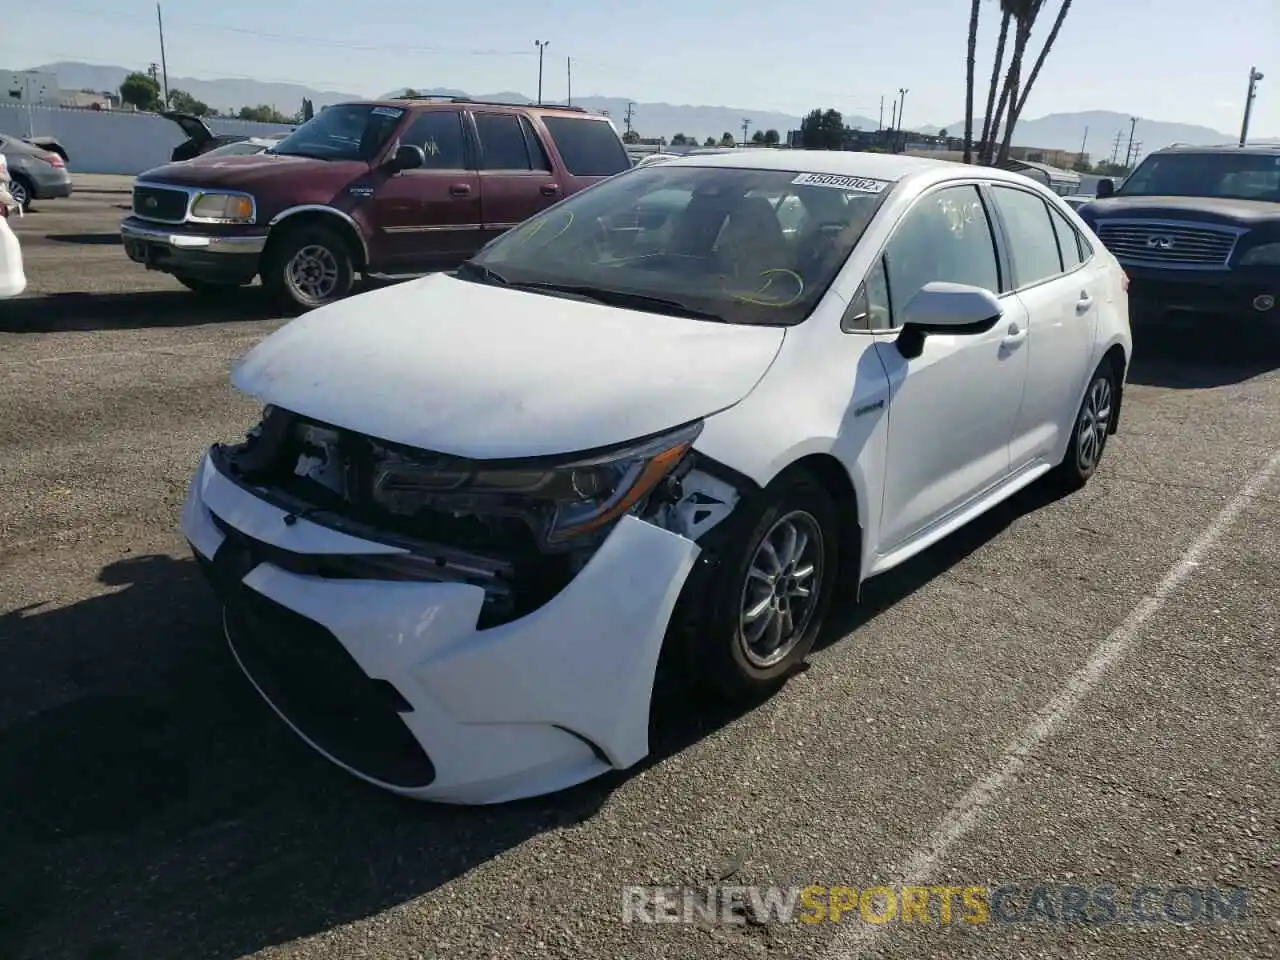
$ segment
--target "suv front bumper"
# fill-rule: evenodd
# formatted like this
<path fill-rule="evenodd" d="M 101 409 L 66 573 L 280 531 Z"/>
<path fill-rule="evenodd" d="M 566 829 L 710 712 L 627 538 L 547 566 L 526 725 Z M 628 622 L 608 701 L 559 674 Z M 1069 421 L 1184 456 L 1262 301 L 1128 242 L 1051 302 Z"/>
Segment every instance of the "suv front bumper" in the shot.
<path fill-rule="evenodd" d="M 552 792 L 636 763 L 648 753 L 650 703 L 657 662 L 671 614 L 700 550 L 694 542 L 630 516 L 623 518 L 576 577 L 555 598 L 520 619 L 482 630 L 476 627 L 485 591 L 466 583 L 337 579 L 294 573 L 262 558 L 272 550 L 303 556 L 400 553 L 399 548 L 349 535 L 278 509 L 223 475 L 205 453 L 183 506 L 182 529 L 223 604 L 227 640 L 249 680 L 296 734 L 328 759 L 369 783 L 409 797 L 454 803 L 496 803 Z"/>
<path fill-rule="evenodd" d="M 1131 300 L 1159 309 L 1247 317 L 1268 318 L 1280 323 L 1280 269 L 1273 267 L 1251 267 L 1214 271 L 1168 270 L 1120 262 L 1129 278 L 1129 295 Z M 1260 310 L 1253 304 L 1258 297 L 1275 297 L 1276 305 L 1267 310 Z"/>
<path fill-rule="evenodd" d="M 167 227 L 130 216 L 122 222 L 120 229 L 123 244 L 130 259 L 150 269 L 214 282 L 247 283 L 258 273 L 261 255 L 267 243 L 267 234 L 225 235 L 197 233 L 179 226 Z"/>

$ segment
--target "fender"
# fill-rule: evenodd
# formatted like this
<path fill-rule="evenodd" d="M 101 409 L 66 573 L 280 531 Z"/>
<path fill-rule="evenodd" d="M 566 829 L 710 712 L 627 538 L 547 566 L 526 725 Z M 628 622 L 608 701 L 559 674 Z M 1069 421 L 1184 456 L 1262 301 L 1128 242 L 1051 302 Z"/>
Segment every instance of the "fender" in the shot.
<path fill-rule="evenodd" d="M 268 227 L 273 228 L 288 218 L 301 213 L 315 212 L 335 217 L 342 221 L 358 241 L 362 257 L 361 267 L 367 267 L 369 263 L 369 253 L 368 246 L 363 233 L 358 223 L 347 213 L 334 207 L 321 204 L 304 204 L 285 209 L 274 216 L 268 221 Z"/>

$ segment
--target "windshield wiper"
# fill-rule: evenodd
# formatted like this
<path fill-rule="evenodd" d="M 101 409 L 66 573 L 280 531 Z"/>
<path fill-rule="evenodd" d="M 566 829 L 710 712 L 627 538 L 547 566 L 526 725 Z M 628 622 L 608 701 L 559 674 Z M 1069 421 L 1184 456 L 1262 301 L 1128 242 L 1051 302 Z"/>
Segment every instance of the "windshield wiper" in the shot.
<path fill-rule="evenodd" d="M 487 267 L 471 260 L 466 260 L 458 267 L 458 273 L 465 273 L 479 281 L 501 285 L 509 285 L 509 280 Z"/>
<path fill-rule="evenodd" d="M 647 310 L 685 318 L 721 322 L 726 322 L 722 316 L 693 308 L 677 300 L 584 285 L 562 284 L 545 282 L 509 283 L 515 289 L 524 289 L 577 296 L 606 305 Z"/>

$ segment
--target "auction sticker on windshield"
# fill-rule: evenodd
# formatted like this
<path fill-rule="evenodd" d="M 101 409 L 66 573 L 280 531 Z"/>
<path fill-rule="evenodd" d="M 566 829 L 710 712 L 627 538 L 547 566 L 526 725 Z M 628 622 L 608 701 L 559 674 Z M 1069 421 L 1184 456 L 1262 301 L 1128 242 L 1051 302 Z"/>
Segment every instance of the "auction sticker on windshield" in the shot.
<path fill-rule="evenodd" d="M 371 109 L 371 115 L 376 116 L 381 116 L 395 118 L 402 116 L 405 111 L 403 109 L 379 106 Z"/>
<path fill-rule="evenodd" d="M 860 177 L 830 174 L 804 173 L 794 178 L 790 183 L 797 185 L 821 186 L 856 192 L 878 194 L 891 185 L 891 181 Z"/>

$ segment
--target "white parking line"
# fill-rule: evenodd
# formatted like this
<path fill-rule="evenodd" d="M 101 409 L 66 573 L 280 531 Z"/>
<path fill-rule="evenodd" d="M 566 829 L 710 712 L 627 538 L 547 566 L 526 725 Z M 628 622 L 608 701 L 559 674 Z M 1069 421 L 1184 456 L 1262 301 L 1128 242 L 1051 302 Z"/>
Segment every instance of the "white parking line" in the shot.
<path fill-rule="evenodd" d="M 1142 627 L 1155 616 L 1178 587 L 1192 574 L 1206 553 L 1216 545 L 1248 503 L 1262 492 L 1280 469 L 1280 451 L 1275 452 L 1265 466 L 1247 482 L 1184 553 L 1157 586 L 1101 644 L 1096 647 L 1084 665 L 1070 677 L 1045 707 L 1037 713 L 1006 749 L 997 763 L 958 800 L 928 838 L 897 871 L 903 885 L 924 886 L 944 863 L 952 848 L 975 828 L 985 811 L 1017 776 L 1031 753 L 1048 739 L 1112 667 L 1125 658 L 1135 644 Z M 822 960 L 856 960 L 888 932 L 890 927 L 860 924 L 841 928 Z"/>

